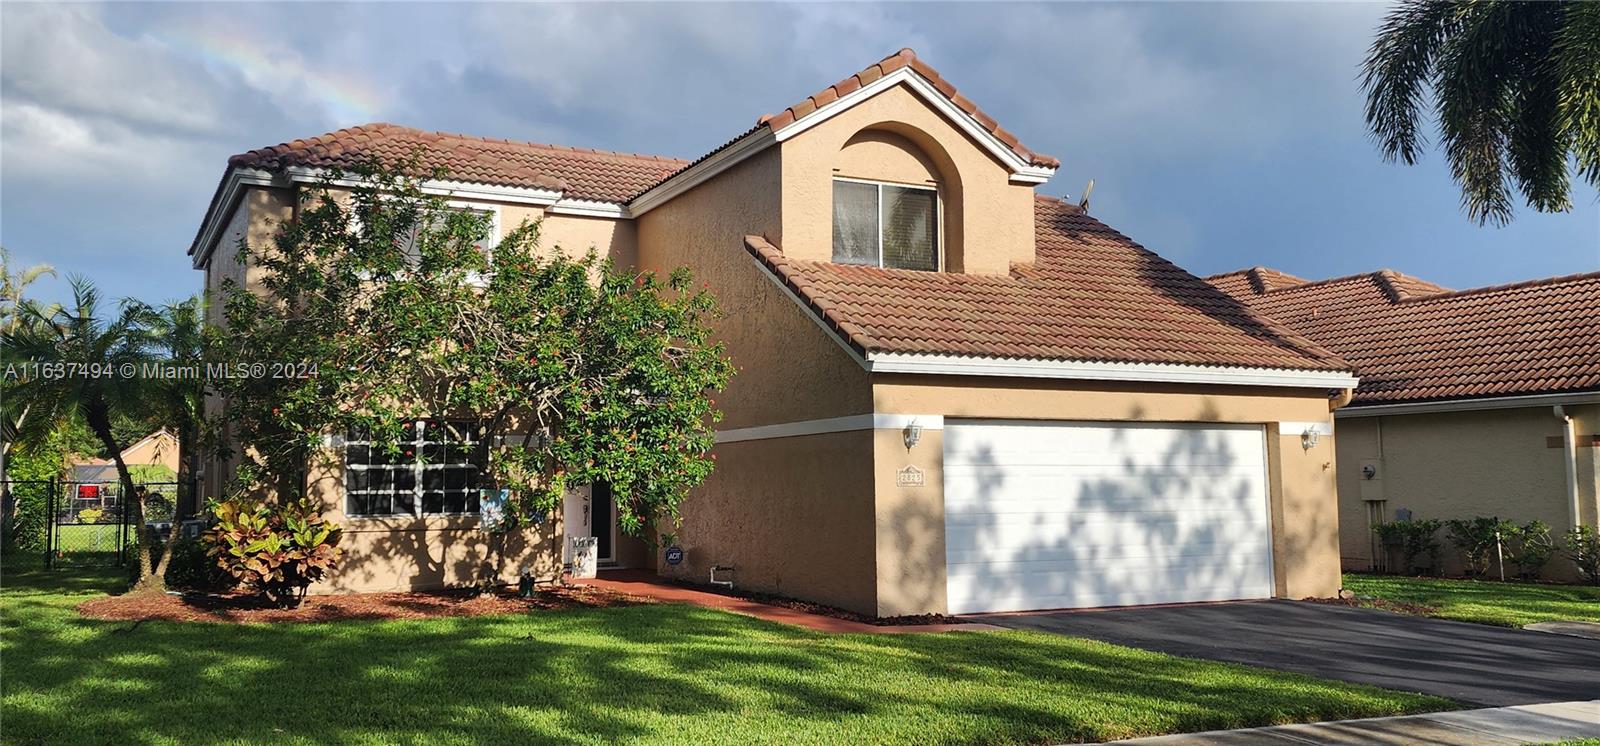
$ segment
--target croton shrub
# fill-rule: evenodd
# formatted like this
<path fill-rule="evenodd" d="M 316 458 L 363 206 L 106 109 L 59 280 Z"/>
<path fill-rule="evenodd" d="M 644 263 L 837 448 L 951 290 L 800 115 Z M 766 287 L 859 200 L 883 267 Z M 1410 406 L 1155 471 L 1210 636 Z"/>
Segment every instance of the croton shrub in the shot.
<path fill-rule="evenodd" d="M 244 588 L 263 594 L 276 603 L 293 604 L 302 599 L 310 585 L 326 576 L 340 558 L 341 528 L 324 517 L 316 504 L 308 499 L 270 503 L 247 497 L 235 497 L 211 504 L 212 525 L 202 536 L 208 555 Z"/>

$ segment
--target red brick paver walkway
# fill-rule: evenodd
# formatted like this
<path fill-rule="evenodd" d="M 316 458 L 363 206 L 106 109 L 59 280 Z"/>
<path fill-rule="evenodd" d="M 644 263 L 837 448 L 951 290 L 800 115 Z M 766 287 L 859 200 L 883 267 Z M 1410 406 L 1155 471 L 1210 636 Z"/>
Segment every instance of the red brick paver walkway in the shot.
<path fill-rule="evenodd" d="M 799 626 L 818 631 L 833 633 L 912 633 L 1001 630 L 998 626 L 980 623 L 913 625 L 876 625 L 833 617 L 685 587 L 670 582 L 646 570 L 613 570 L 602 572 L 599 578 L 580 579 L 575 582 L 665 602 L 690 604 L 742 614 L 770 621 Z"/>

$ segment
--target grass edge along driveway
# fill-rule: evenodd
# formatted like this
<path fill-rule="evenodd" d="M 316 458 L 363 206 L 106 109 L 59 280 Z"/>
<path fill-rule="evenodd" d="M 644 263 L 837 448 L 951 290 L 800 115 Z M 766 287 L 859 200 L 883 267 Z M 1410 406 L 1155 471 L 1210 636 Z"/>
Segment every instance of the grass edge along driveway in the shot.
<path fill-rule="evenodd" d="M 1423 607 L 1427 616 L 1508 627 L 1521 627 L 1531 623 L 1551 621 L 1581 621 L 1600 622 L 1600 587 L 1592 586 L 1370 575 L 1350 573 L 1344 576 L 1343 585 L 1358 596 Z"/>
<path fill-rule="evenodd" d="M 1025 632 L 883 635 L 829 635 L 698 607 L 665 605 L 426 620 L 254 625 L 101 622 L 80 617 L 72 607 L 105 587 L 76 575 L 7 572 L 0 586 L 0 712 L 8 743 L 517 742 L 1047 743 L 1451 709 L 1447 700 L 1228 664 L 1180 658 L 1087 640 Z"/>

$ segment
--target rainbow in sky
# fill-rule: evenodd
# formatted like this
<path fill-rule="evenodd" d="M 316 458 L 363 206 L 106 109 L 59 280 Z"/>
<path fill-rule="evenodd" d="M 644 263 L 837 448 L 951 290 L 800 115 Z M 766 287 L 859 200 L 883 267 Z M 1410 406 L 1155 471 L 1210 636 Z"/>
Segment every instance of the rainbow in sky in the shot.
<path fill-rule="evenodd" d="M 242 34 L 215 23 L 175 27 L 155 37 L 180 53 L 200 59 L 206 64 L 238 70 L 252 85 L 270 91 L 281 91 L 287 86 L 301 86 L 326 108 L 330 116 L 342 126 L 374 121 L 383 107 L 383 98 L 371 83 L 355 75 L 333 70 L 319 70 L 308 67 L 300 54 L 281 47 L 274 48 L 259 38 Z"/>

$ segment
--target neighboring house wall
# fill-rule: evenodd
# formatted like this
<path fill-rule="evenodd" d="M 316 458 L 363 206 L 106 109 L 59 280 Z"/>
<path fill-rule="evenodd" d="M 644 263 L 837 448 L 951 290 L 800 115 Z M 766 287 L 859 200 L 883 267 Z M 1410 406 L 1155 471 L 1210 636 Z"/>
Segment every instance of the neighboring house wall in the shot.
<path fill-rule="evenodd" d="M 1371 531 L 1374 520 L 1395 521 L 1397 510 L 1409 510 L 1415 519 L 1447 519 L 1495 516 L 1521 524 L 1535 519 L 1550 525 L 1552 536 L 1558 540 L 1572 527 L 1561 424 L 1549 406 L 1378 416 L 1354 416 L 1355 412 L 1339 418 L 1339 484 L 1342 560 L 1346 569 L 1372 569 L 1375 550 L 1382 553 Z M 1593 525 L 1596 520 L 1596 458 L 1599 448 L 1578 448 L 1578 487 L 1583 522 Z M 1600 432 L 1600 405 L 1569 407 L 1579 435 Z M 1462 572 L 1460 555 L 1440 532 L 1442 570 L 1450 575 Z M 1571 562 L 1558 555 L 1545 569 L 1548 578 L 1568 580 L 1576 578 Z M 1377 472 L 1371 480 L 1364 477 L 1363 468 L 1370 466 Z"/>
<path fill-rule="evenodd" d="M 832 180 L 834 176 L 911 183 L 926 179 L 929 169 L 938 183 L 942 203 L 945 264 L 947 271 L 977 274 L 1008 274 L 1012 263 L 1031 263 L 1035 256 L 1034 193 L 1032 186 L 1009 183 L 1009 171 L 904 85 L 886 91 L 815 126 L 779 145 L 782 159 L 782 236 L 767 235 L 790 258 L 828 262 L 832 256 Z"/>
<path fill-rule="evenodd" d="M 135 443 L 123 452 L 123 461 L 129 465 L 158 465 L 166 467 L 176 474 L 179 469 L 179 460 L 178 456 L 179 446 L 177 438 L 166 431 L 160 431 Z"/>

